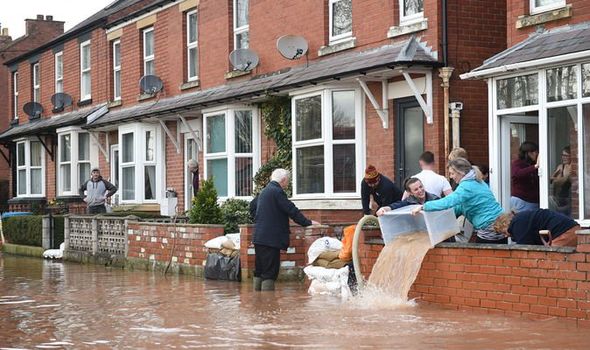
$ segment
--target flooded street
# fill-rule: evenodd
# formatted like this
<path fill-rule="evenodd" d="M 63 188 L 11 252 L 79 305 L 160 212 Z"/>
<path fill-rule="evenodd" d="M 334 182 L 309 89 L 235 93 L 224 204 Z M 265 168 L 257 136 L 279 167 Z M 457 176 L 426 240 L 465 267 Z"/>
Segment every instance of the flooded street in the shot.
<path fill-rule="evenodd" d="M 445 349 L 586 349 L 590 340 L 589 331 L 556 320 L 532 321 L 488 315 L 484 313 L 452 311 L 426 305 L 398 307 L 384 306 L 378 302 L 364 308 L 360 302 L 343 303 L 334 297 L 308 297 L 304 283 L 281 283 L 275 293 L 253 293 L 250 284 L 204 281 L 187 276 L 163 276 L 158 273 L 124 270 L 92 265 L 82 265 L 11 256 L 0 256 L 0 348 L 34 348 L 103 349 L 112 348 L 147 349 L 170 348 L 178 349 L 197 348 L 320 348 Z"/>

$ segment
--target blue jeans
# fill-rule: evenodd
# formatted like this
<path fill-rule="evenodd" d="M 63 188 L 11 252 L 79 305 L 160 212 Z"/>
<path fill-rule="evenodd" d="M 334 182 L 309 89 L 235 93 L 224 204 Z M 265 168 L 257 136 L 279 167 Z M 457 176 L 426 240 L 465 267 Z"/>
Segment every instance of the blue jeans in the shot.
<path fill-rule="evenodd" d="M 510 204 L 511 210 L 517 213 L 523 211 L 536 210 L 540 208 L 539 203 L 533 203 L 525 201 L 517 197 L 512 196 L 511 199 Z"/>

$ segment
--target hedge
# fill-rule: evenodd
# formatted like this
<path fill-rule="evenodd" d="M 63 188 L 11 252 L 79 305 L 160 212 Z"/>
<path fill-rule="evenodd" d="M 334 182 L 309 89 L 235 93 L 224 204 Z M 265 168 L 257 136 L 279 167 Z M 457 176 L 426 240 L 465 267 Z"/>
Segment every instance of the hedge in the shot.
<path fill-rule="evenodd" d="M 42 246 L 42 216 L 38 215 L 33 215 L 29 216 L 17 216 L 4 219 L 2 223 L 3 233 L 7 242 L 9 243 L 16 244 L 34 246 Z M 63 236 L 63 224 L 62 226 L 62 238 Z"/>

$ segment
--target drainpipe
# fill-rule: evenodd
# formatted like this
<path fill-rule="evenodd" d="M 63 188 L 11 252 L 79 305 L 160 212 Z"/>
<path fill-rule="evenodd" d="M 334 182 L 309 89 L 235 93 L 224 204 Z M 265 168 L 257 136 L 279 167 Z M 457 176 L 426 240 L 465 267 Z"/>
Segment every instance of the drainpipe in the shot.
<path fill-rule="evenodd" d="M 442 85 L 444 94 L 443 99 L 444 102 L 443 107 L 444 129 L 444 150 L 445 160 L 448 155 L 450 151 L 449 147 L 450 139 L 449 133 L 450 129 L 449 120 L 449 86 L 450 78 L 454 69 L 455 68 L 449 67 L 443 67 L 439 69 L 439 76 L 442 80 Z"/>
<path fill-rule="evenodd" d="M 443 63 L 446 68 L 448 65 L 448 21 L 447 0 L 442 0 L 442 47 Z"/>
<path fill-rule="evenodd" d="M 460 113 L 463 108 L 463 104 L 460 102 L 454 102 L 450 104 L 451 113 L 452 127 L 452 147 L 455 148 L 460 147 Z"/>

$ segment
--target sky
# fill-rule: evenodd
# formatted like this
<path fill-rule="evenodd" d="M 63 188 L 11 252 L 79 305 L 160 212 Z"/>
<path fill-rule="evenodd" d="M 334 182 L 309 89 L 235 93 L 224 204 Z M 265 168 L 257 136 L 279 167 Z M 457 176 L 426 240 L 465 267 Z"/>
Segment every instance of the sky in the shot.
<path fill-rule="evenodd" d="M 54 20 L 59 21 L 65 21 L 65 31 L 66 31 L 114 1 L 115 0 L 1 0 L 0 4 L 0 24 L 2 28 L 9 28 L 9 35 L 15 39 L 25 34 L 25 19 L 35 19 L 38 14 L 49 15 L 53 15 Z"/>

